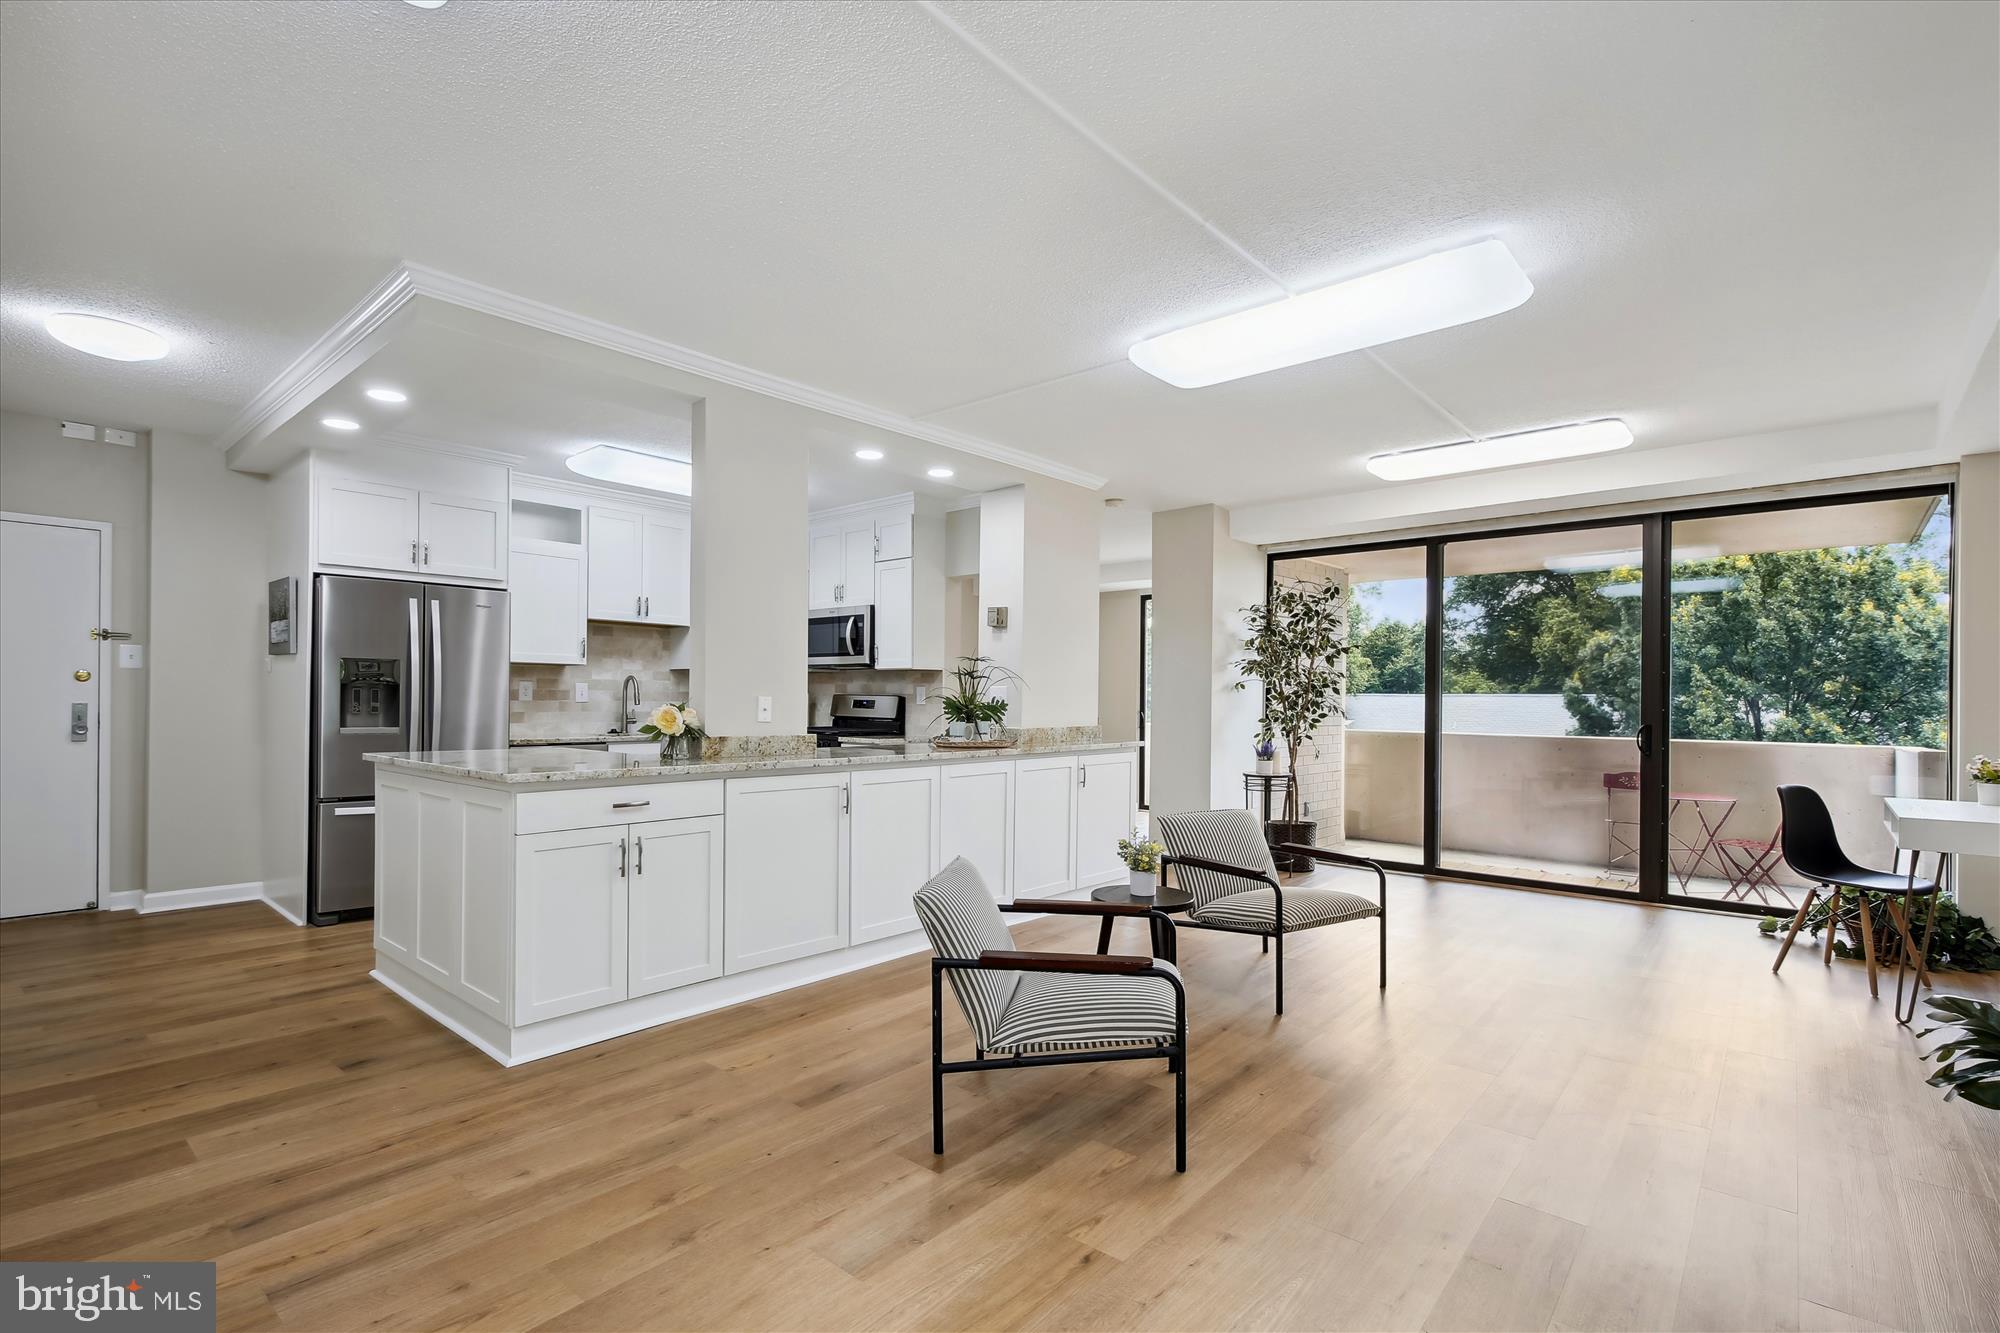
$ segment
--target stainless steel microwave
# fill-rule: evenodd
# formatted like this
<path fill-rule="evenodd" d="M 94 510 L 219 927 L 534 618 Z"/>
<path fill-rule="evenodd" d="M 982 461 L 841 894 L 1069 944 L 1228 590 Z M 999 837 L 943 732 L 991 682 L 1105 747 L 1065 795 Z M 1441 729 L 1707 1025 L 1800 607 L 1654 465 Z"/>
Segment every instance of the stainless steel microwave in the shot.
<path fill-rule="evenodd" d="M 873 606 L 832 608 L 808 612 L 808 667 L 814 669 L 829 668 L 861 668 L 874 666 L 876 651 Z"/>

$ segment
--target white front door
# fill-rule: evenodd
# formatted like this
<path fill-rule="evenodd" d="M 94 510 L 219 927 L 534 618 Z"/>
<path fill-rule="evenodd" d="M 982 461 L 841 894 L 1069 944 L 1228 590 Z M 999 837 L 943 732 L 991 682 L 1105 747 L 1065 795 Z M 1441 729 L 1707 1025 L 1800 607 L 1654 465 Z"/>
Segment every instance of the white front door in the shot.
<path fill-rule="evenodd" d="M 64 520 L 9 516 L 0 523 L 0 917 L 8 918 L 84 909 L 98 902 L 102 700 L 108 694 L 102 677 L 100 645 L 90 632 L 103 623 L 101 602 L 109 532 L 97 526 L 75 526 Z"/>

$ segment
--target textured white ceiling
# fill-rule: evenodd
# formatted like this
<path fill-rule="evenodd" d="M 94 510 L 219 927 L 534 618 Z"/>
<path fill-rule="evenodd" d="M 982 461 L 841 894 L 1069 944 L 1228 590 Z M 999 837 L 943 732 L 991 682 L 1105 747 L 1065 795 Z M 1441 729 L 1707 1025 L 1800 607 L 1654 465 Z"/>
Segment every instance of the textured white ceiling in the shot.
<path fill-rule="evenodd" d="M 1133 339 L 1276 296 L 1271 280 L 1117 165 L 915 5 L 452 4 L 428 13 L 400 3 L 62 4 L 0 4 L 0 399 L 8 408 L 205 433 L 215 431 L 399 259 L 405 258 L 871 403 L 1088 468 L 1144 509 L 1206 500 L 1232 505 L 1382 485 L 1359 468 L 1367 453 L 1453 437 L 1455 429 L 1365 355 L 1353 355 L 1201 391 L 1172 390 L 1124 362 Z M 2000 8 L 1910 1 L 1837 5 L 944 4 L 949 17 L 1291 286 L 1308 287 L 1486 234 L 1503 237 L 1537 283 L 1536 297 L 1507 316 L 1383 348 L 1382 358 L 1474 430 L 1491 433 L 1584 416 L 1625 415 L 1648 448 L 1935 403 L 2000 238 Z M 165 362 L 113 366 L 50 344 L 38 318 L 58 305 L 98 310 L 162 328 L 177 344 Z"/>

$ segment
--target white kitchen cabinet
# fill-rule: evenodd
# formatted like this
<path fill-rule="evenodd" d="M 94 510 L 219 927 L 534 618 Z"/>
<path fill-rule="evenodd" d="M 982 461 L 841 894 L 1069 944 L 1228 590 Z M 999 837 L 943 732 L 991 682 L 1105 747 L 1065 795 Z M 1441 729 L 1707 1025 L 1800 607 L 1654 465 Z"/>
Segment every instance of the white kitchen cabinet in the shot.
<path fill-rule="evenodd" d="M 914 506 L 895 509 L 877 518 L 875 525 L 875 558 L 878 563 L 909 558 L 913 555 L 914 533 Z"/>
<path fill-rule="evenodd" d="M 839 527 L 834 526 L 810 531 L 809 538 L 808 610 L 828 609 L 837 605 L 843 569 L 843 538 Z"/>
<path fill-rule="evenodd" d="M 908 558 L 878 563 L 875 567 L 875 602 L 874 625 L 876 652 L 877 669 L 910 669 L 913 665 L 913 602 L 912 561 Z"/>
<path fill-rule="evenodd" d="M 589 614 L 592 619 L 671 625 L 689 624 L 691 597 L 691 532 L 687 513 L 677 510 L 591 505 L 588 513 Z"/>
<path fill-rule="evenodd" d="M 872 519 L 858 522 L 851 521 L 843 529 L 843 572 L 838 605 L 865 606 L 875 601 L 875 533 Z"/>
<path fill-rule="evenodd" d="M 731 974 L 844 947 L 848 943 L 849 885 L 847 773 L 806 772 L 795 775 L 734 779 L 726 783 L 724 971 Z"/>
<path fill-rule="evenodd" d="M 522 1025 L 584 1010 L 627 998 L 627 914 L 628 828 L 623 825 L 515 836 L 515 972 L 514 1024 Z"/>
<path fill-rule="evenodd" d="M 962 856 L 975 867 L 997 901 L 1010 901 L 1015 781 L 1015 761 L 956 763 L 941 767 L 937 849 L 940 866 Z"/>
<path fill-rule="evenodd" d="M 430 576 L 502 581 L 507 574 L 508 534 L 508 505 L 492 499 L 424 491 L 420 500 L 421 573 Z"/>
<path fill-rule="evenodd" d="M 857 771 L 850 775 L 850 943 L 858 944 L 916 930 L 920 926 L 914 911 L 914 895 L 940 868 L 938 831 L 940 768 L 927 766 L 876 771 Z"/>
<path fill-rule="evenodd" d="M 872 514 L 849 512 L 812 520 L 808 535 L 808 609 L 823 609 L 841 606 L 863 606 L 875 601 L 876 521 Z"/>
<path fill-rule="evenodd" d="M 319 481 L 317 501 L 318 563 L 413 573 L 420 568 L 421 542 L 421 495 L 416 488 L 330 474 Z"/>
<path fill-rule="evenodd" d="M 515 662 L 530 663 L 581 664 L 587 660 L 588 581 L 585 549 L 582 545 L 516 538 L 513 543 L 510 570 L 511 609 L 510 632 L 510 659 Z"/>
<path fill-rule="evenodd" d="M 1075 819 L 1078 784 L 1077 759 L 1072 755 L 1017 760 L 1015 766 L 1015 815 L 1012 841 L 1013 857 L 1012 896 L 1019 900 L 1063 895 L 1076 888 Z"/>
<path fill-rule="evenodd" d="M 649 511 L 645 514 L 642 538 L 642 581 L 640 590 L 646 623 L 686 626 L 690 623 L 691 585 L 691 528 L 688 514 L 674 511 Z"/>
<path fill-rule="evenodd" d="M 719 816 L 648 822 L 630 826 L 632 858 L 628 887 L 628 996 L 633 998 L 723 975 L 724 820 Z"/>
<path fill-rule="evenodd" d="M 1118 856 L 1118 841 L 1131 835 L 1137 800 L 1137 752 L 1115 751 L 1080 755 L 1077 762 L 1078 785 L 1075 821 L 1076 835 L 1076 884 L 1086 890 L 1125 879 L 1128 871 Z"/>

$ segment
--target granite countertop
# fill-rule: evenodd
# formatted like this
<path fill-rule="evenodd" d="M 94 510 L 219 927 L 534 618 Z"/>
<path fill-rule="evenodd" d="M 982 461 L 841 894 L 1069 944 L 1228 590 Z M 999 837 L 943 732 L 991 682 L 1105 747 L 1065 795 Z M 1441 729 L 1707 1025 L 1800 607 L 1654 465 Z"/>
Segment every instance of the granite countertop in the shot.
<path fill-rule="evenodd" d="M 550 737 L 509 737 L 509 748 L 555 746 L 582 746 L 613 743 L 649 743 L 653 739 L 637 733 L 590 732 Z"/>
<path fill-rule="evenodd" d="M 908 743 L 901 752 L 853 748 L 822 751 L 805 757 L 705 760 L 661 764 L 656 756 L 614 754 L 604 751 L 540 744 L 491 750 L 384 753 L 367 754 L 370 763 L 431 776 L 465 779 L 508 786 L 601 785 L 729 777 L 735 775 L 836 768 L 878 767 L 917 763 L 976 762 L 1035 755 L 1065 755 L 1136 749 L 1137 741 L 1025 744 L 1002 749 L 970 751 L 937 749 L 919 742 Z"/>

